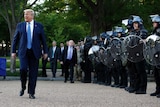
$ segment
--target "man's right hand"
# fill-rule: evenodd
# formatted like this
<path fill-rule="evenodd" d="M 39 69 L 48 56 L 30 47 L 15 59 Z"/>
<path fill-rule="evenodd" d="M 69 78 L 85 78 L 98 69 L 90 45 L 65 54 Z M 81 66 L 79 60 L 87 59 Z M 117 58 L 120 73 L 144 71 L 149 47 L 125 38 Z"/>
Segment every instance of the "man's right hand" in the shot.
<path fill-rule="evenodd" d="M 11 56 L 12 58 L 16 59 L 16 53 L 12 53 Z"/>
<path fill-rule="evenodd" d="M 50 58 L 48 56 L 48 61 L 50 61 Z"/>
<path fill-rule="evenodd" d="M 63 61 L 60 61 L 60 64 L 63 64 Z"/>

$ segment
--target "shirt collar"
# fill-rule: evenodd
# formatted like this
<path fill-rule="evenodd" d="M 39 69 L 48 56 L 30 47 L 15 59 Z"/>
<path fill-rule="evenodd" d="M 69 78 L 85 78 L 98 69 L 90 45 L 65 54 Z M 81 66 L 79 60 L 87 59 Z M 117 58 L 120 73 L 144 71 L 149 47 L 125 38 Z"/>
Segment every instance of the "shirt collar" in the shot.
<path fill-rule="evenodd" d="M 27 24 L 30 23 L 30 25 L 33 25 L 34 24 L 34 20 L 31 21 L 31 22 L 27 22 Z"/>

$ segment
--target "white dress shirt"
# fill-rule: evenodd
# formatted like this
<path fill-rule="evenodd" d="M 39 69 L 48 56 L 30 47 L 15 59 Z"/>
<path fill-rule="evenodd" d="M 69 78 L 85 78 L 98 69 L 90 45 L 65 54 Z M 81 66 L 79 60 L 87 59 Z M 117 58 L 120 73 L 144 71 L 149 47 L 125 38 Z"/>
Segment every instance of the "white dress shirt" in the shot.
<path fill-rule="evenodd" d="M 31 41 L 33 37 L 33 34 L 34 24 L 34 20 L 33 20 L 30 22 L 27 22 L 26 26 L 26 30 L 27 32 L 28 24 L 30 23 L 31 33 Z"/>

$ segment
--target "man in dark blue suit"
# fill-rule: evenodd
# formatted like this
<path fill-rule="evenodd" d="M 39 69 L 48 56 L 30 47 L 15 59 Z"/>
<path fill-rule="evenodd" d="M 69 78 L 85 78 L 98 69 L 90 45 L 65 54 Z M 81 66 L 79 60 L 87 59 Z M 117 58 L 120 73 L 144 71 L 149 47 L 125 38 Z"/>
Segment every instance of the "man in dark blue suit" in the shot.
<path fill-rule="evenodd" d="M 61 58 L 61 64 L 64 64 L 65 77 L 65 81 L 64 82 L 66 83 L 68 79 L 69 75 L 69 68 L 70 70 L 70 82 L 73 83 L 74 83 L 73 77 L 74 75 L 74 66 L 77 65 L 77 52 L 75 48 L 74 47 L 74 42 L 75 41 L 71 40 L 68 42 L 68 46 L 64 48 L 63 54 Z"/>
<path fill-rule="evenodd" d="M 42 52 L 41 46 L 42 44 L 44 53 L 43 55 L 44 59 L 46 59 L 48 55 L 47 54 L 47 48 L 45 36 L 44 32 L 43 27 L 40 23 L 34 21 L 34 11 L 31 9 L 27 9 L 25 10 L 24 11 L 24 16 L 25 22 L 22 22 L 18 24 L 14 35 L 12 46 L 12 58 L 16 58 L 16 48 L 17 44 L 19 48 L 18 51 L 18 56 L 20 60 L 20 71 L 21 87 L 20 96 L 23 96 L 24 92 L 26 88 L 27 77 L 27 73 L 29 70 L 29 75 L 28 90 L 29 98 L 31 99 L 35 99 L 35 95 L 34 97 L 35 92 L 37 77 L 38 73 L 39 59 L 41 56 Z"/>
<path fill-rule="evenodd" d="M 64 55 L 63 54 L 64 48 L 64 43 L 62 41 L 60 44 L 60 56 Z M 65 65 L 61 64 L 62 74 L 59 76 L 63 76 L 64 74 L 64 66 Z"/>
<path fill-rule="evenodd" d="M 48 60 L 50 61 L 51 70 L 53 75 L 53 78 L 50 80 L 54 80 L 54 79 L 56 76 L 57 66 L 57 62 L 59 62 L 60 58 L 60 48 L 56 46 L 56 41 L 53 41 L 52 44 L 52 46 L 49 50 L 49 56 Z"/>

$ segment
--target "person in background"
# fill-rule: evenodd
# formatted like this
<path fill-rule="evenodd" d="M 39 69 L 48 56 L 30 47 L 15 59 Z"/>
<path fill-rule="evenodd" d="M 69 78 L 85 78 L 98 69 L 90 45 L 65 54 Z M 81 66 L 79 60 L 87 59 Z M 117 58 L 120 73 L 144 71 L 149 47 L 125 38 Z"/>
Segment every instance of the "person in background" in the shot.
<path fill-rule="evenodd" d="M 52 73 L 52 75 L 53 75 L 51 80 L 54 80 L 56 78 L 57 66 L 57 62 L 59 62 L 60 58 L 60 49 L 61 48 L 57 47 L 57 45 L 56 41 L 53 41 L 52 44 L 52 46 L 49 50 L 49 54 L 48 61 L 50 61 L 50 65 Z"/>
<path fill-rule="evenodd" d="M 64 49 L 64 43 L 62 41 L 60 44 L 60 56 L 62 57 Z M 62 74 L 59 76 L 64 76 L 64 68 L 63 64 L 61 64 Z"/>
<path fill-rule="evenodd" d="M 80 47 L 81 46 L 77 45 L 75 47 L 77 51 L 77 66 L 75 66 L 75 73 L 76 79 L 77 81 L 81 81 L 82 76 L 82 72 L 80 64 L 82 61 L 80 49 Z"/>
<path fill-rule="evenodd" d="M 84 73 L 84 78 L 82 82 L 85 83 L 91 83 L 92 81 L 91 74 L 93 71 L 93 67 L 92 63 L 89 59 L 89 55 L 88 54 L 89 50 L 92 46 L 92 44 L 93 42 L 91 37 L 89 36 L 87 36 L 84 41 L 84 48 L 83 52 L 84 54 L 83 53 L 84 59 L 83 58 L 84 65 L 83 63 L 84 69 L 83 67 Z"/>
<path fill-rule="evenodd" d="M 130 62 L 130 66 L 128 66 L 128 70 L 133 73 L 134 77 L 134 79 L 133 83 L 132 88 L 128 88 L 127 91 L 131 93 L 140 94 L 146 94 L 147 84 L 147 74 L 145 68 L 145 61 L 144 59 L 138 62 Z M 135 35 L 141 37 L 142 39 L 146 39 L 147 37 L 147 33 L 148 33 L 144 28 L 142 21 L 142 19 L 138 16 L 134 16 L 133 19 L 132 23 L 133 27 L 133 29 L 130 33 L 131 35 Z M 139 42 L 141 42 L 140 40 Z"/>
<path fill-rule="evenodd" d="M 28 92 L 30 100 L 31 99 L 35 99 L 35 92 L 37 77 L 38 74 L 39 60 L 41 57 L 42 51 L 42 47 L 40 46 L 43 46 L 43 51 L 44 51 L 43 55 L 44 59 L 46 59 L 48 55 L 47 53 L 48 53 L 46 42 L 46 40 L 44 32 L 43 25 L 35 21 L 34 20 L 34 11 L 31 9 L 27 9 L 25 10 L 24 11 L 24 16 L 25 22 L 18 23 L 16 29 L 12 43 L 12 52 L 11 56 L 12 58 L 16 58 L 16 47 L 19 46 L 18 52 L 18 56 L 20 60 L 20 73 L 21 87 L 20 96 L 23 96 L 26 89 L 27 77 L 27 73 L 29 73 Z"/>
<path fill-rule="evenodd" d="M 64 80 L 65 84 L 68 80 L 69 76 L 70 73 L 70 81 L 72 83 L 74 83 L 74 66 L 78 65 L 77 64 L 77 52 L 75 48 L 74 47 L 74 41 L 73 40 L 69 40 L 68 42 L 68 46 L 66 47 L 65 48 L 63 54 L 61 58 L 61 62 L 59 63 L 64 64 L 65 76 L 65 82 Z M 70 72 L 69 71 L 70 69 Z"/>
<path fill-rule="evenodd" d="M 42 56 L 42 77 L 47 77 L 46 68 L 46 66 L 48 61 L 47 57 L 45 60 L 44 57 Z M 42 49 L 42 55 L 43 55 L 44 51 Z"/>
<path fill-rule="evenodd" d="M 150 96 L 157 96 L 157 98 L 160 98 L 160 67 L 159 66 L 155 66 L 154 69 L 154 76 L 156 84 L 156 91 L 150 94 Z M 160 16 L 158 15 L 153 15 L 155 16 L 151 16 L 153 28 L 152 34 L 154 34 L 158 36 L 160 36 Z"/>

